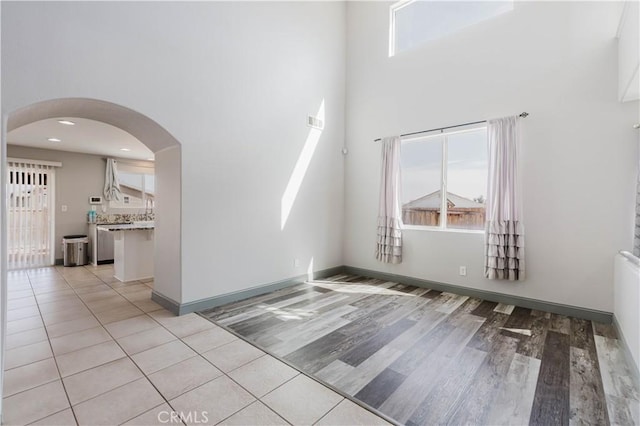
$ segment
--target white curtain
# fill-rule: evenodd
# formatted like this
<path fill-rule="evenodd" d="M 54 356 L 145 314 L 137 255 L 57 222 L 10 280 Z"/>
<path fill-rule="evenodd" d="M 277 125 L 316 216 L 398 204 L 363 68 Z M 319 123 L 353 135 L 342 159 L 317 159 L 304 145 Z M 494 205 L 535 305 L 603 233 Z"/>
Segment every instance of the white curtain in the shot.
<path fill-rule="evenodd" d="M 485 276 L 490 279 L 524 280 L 525 276 L 524 247 L 524 229 L 522 218 L 521 194 L 518 170 L 518 147 L 519 141 L 518 118 L 514 116 L 487 121 L 488 151 L 488 192 L 486 204 L 485 247 Z"/>
<path fill-rule="evenodd" d="M 120 200 L 121 196 L 121 191 L 119 182 L 118 177 L 117 164 L 116 159 L 107 159 L 105 172 L 105 176 L 104 195 L 106 200 Z"/>
<path fill-rule="evenodd" d="M 401 220 L 400 198 L 401 170 L 400 164 L 401 158 L 401 142 L 399 136 L 383 138 L 382 143 L 382 160 L 378 223 L 376 257 L 380 262 L 397 264 L 402 262 L 402 243 Z"/>

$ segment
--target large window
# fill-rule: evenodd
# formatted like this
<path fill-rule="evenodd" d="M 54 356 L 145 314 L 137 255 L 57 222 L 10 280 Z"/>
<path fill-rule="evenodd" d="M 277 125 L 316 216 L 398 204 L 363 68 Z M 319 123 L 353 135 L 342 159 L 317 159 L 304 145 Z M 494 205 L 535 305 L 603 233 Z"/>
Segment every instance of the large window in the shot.
<path fill-rule="evenodd" d="M 483 230 L 485 220 L 485 203 L 487 187 L 487 150 L 486 127 L 477 127 L 468 129 L 404 139 L 402 143 L 402 218 L 405 225 L 451 229 Z"/>
<path fill-rule="evenodd" d="M 446 36 L 464 28 L 512 10 L 514 1 L 401 1 L 392 5 L 390 11 L 390 36 L 389 57 L 399 52 L 410 49 L 425 42 Z"/>

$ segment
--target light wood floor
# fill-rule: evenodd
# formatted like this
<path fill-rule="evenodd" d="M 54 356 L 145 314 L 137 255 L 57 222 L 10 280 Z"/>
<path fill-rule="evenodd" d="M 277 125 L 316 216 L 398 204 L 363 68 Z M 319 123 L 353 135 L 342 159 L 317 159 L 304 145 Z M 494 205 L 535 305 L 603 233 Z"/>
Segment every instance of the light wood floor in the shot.
<path fill-rule="evenodd" d="M 451 424 L 498 425 L 639 424 L 639 391 L 633 384 L 623 351 L 612 326 L 463 296 L 361 277 L 343 275 L 306 283 L 203 312 L 206 317 L 301 370 L 331 385 L 401 424 L 416 425 Z"/>

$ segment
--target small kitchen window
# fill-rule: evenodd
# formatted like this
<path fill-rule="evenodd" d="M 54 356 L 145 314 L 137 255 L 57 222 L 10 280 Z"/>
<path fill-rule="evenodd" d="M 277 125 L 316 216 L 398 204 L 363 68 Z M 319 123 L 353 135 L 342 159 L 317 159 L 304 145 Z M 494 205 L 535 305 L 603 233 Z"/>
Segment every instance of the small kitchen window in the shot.
<path fill-rule="evenodd" d="M 110 207 L 115 208 L 129 208 L 149 210 L 155 208 L 155 176 L 153 167 L 147 167 L 131 166 L 123 163 L 119 163 L 119 167 L 118 178 L 122 195 L 120 200 L 114 200 L 110 201 Z"/>

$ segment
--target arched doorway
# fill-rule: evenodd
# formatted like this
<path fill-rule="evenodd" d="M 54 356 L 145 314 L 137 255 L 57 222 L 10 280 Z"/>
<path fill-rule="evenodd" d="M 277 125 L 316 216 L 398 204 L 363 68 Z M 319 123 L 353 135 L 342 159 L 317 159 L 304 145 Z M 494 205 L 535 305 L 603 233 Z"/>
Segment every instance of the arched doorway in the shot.
<path fill-rule="evenodd" d="M 102 122 L 119 128 L 135 137 L 154 153 L 156 162 L 156 208 L 154 256 L 154 299 L 169 306 L 178 306 L 182 296 L 181 275 L 181 145 L 171 134 L 154 120 L 138 112 L 123 106 L 100 100 L 83 98 L 65 98 L 38 102 L 13 111 L 7 116 L 2 136 L 2 158 L 3 170 L 0 188 L 4 204 L 6 189 L 4 167 L 6 160 L 6 134 L 12 130 L 33 122 L 56 117 L 78 117 Z M 6 215 L 2 214 L 2 255 L 6 255 Z M 3 287 L 6 286 L 6 263 L 3 259 L 2 278 Z M 2 208 L 3 214 L 6 207 L 3 203 Z"/>

